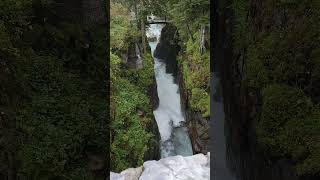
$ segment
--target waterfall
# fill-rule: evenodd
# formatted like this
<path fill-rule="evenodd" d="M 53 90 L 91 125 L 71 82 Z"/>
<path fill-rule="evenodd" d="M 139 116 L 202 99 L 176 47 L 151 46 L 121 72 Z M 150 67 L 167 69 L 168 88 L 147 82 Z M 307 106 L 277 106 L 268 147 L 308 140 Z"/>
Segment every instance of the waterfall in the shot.
<path fill-rule="evenodd" d="M 160 146 L 161 152 L 161 158 L 177 155 L 188 156 L 193 155 L 191 143 L 190 139 L 188 135 L 187 128 L 183 125 L 185 121 L 184 114 L 182 113 L 179 90 L 179 86 L 174 83 L 174 78 L 172 74 L 166 73 L 166 63 L 162 60 L 154 57 L 154 62 L 155 74 L 157 85 L 157 90 L 159 98 L 159 107 L 153 112 L 158 126 L 161 138 Z M 151 49 L 152 55 L 159 41 L 161 30 L 164 26 L 163 24 L 151 24 L 146 34 L 149 37 L 155 36 L 158 42 L 149 42 Z"/>
<path fill-rule="evenodd" d="M 137 43 L 135 43 L 135 51 L 137 58 L 136 65 L 136 69 L 142 69 L 143 67 L 141 55 L 139 47 Z"/>

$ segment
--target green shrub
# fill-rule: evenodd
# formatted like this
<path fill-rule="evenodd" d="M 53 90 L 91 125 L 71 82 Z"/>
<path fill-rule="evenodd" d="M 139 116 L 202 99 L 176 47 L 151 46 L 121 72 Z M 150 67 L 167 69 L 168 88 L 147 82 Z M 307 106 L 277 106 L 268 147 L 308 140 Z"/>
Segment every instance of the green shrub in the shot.
<path fill-rule="evenodd" d="M 146 128 L 148 124 L 152 122 L 153 115 L 151 102 L 148 96 L 148 90 L 154 82 L 154 68 L 153 59 L 150 53 L 146 53 L 142 54 L 143 65 L 143 69 L 134 69 L 128 68 L 124 62 L 120 59 L 119 54 L 127 52 L 128 46 L 131 43 L 137 43 L 141 37 L 132 22 L 130 22 L 127 10 L 120 4 L 115 3 L 111 7 L 111 14 L 113 14 L 110 31 L 111 31 L 110 67 L 111 91 L 110 102 L 111 114 L 110 125 L 111 133 L 110 131 L 111 152 L 110 156 L 111 160 L 111 170 L 118 172 L 131 167 L 142 166 L 145 154 L 148 150 L 148 146 L 155 140 L 153 135 Z M 141 110 L 144 114 L 143 117 L 138 115 Z"/>
<path fill-rule="evenodd" d="M 319 146 L 318 138 L 320 137 L 320 119 L 319 113 L 320 109 L 318 107 L 314 106 L 310 99 L 301 90 L 284 85 L 269 85 L 263 92 L 263 101 L 261 115 L 256 125 L 259 144 L 263 147 L 263 149 L 271 154 L 271 156 L 280 157 L 291 157 L 297 164 L 297 169 L 300 174 L 305 174 L 316 173 L 320 171 L 319 165 L 317 164 L 320 160 L 318 154 L 320 150 L 316 150 Z"/>
<path fill-rule="evenodd" d="M 187 90 L 190 94 L 190 103 L 192 110 L 201 112 L 203 117 L 210 117 L 210 99 L 209 95 L 210 89 L 210 51 L 206 51 L 202 56 L 199 48 L 199 42 L 197 41 L 193 42 L 190 38 L 188 42 L 187 41 L 186 53 L 178 57 L 178 62 L 182 68 L 183 73 L 184 77 L 184 81 Z M 195 33 L 194 36 L 195 38 L 199 39 L 199 33 Z"/>
<path fill-rule="evenodd" d="M 209 117 L 210 115 L 210 97 L 208 93 L 204 90 L 199 88 L 195 88 L 193 89 L 192 90 L 190 104 L 193 109 L 196 110 L 201 111 L 203 117 Z"/>

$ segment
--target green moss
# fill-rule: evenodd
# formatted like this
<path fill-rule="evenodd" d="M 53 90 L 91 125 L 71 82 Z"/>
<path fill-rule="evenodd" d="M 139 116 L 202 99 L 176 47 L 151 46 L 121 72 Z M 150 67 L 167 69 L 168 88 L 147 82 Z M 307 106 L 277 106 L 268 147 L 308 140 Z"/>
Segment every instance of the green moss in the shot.
<path fill-rule="evenodd" d="M 190 94 L 190 105 L 193 111 L 200 111 L 204 117 L 210 117 L 210 100 L 209 96 L 210 88 L 209 84 L 210 80 L 210 52 L 206 51 L 202 56 L 200 53 L 198 40 L 194 42 L 190 39 L 187 43 L 186 53 L 178 57 L 178 62 L 182 68 L 183 73 L 184 77 L 184 81 L 187 90 Z M 194 36 L 195 38 L 199 39 L 199 33 L 195 33 Z"/>
<path fill-rule="evenodd" d="M 320 123 L 319 108 L 313 105 L 310 98 L 307 97 L 301 90 L 284 85 L 269 85 L 263 92 L 263 101 L 261 115 L 256 125 L 259 144 L 263 147 L 263 149 L 270 153 L 271 156 L 278 157 L 291 157 L 297 164 L 297 169 L 299 174 L 306 174 L 315 173 L 320 171 L 319 165 L 317 164 L 320 160 L 318 156 L 319 151 L 317 149 L 320 143 L 316 140 L 320 137 Z"/>
<path fill-rule="evenodd" d="M 147 55 L 144 56 L 144 68 L 139 70 L 120 68 L 120 62 L 118 57 L 111 53 L 111 84 L 113 88 L 113 93 L 111 96 L 111 108 L 114 109 L 111 114 L 111 127 L 112 131 L 111 134 L 112 138 L 111 143 L 111 153 L 112 165 L 112 169 L 116 171 L 120 171 L 130 167 L 140 166 L 143 162 L 144 154 L 148 149 L 147 145 L 153 140 L 153 135 L 147 132 L 145 128 L 147 124 L 150 122 L 153 115 L 149 97 L 147 95 L 147 90 L 153 82 L 154 75 L 152 62 L 151 61 L 151 56 Z M 146 113 L 146 117 L 139 117 L 138 110 Z"/>
<path fill-rule="evenodd" d="M 111 143 L 111 158 L 114 163 L 112 163 L 112 169 L 116 171 L 120 171 L 130 167 L 133 167 L 142 165 L 145 152 L 148 150 L 148 144 L 154 140 L 152 135 L 145 129 L 146 125 L 153 119 L 152 108 L 149 97 L 147 95 L 147 90 L 154 81 L 153 63 L 152 62 L 151 55 L 147 54 L 144 55 L 144 68 L 137 70 L 128 69 L 124 68 L 120 68 L 120 62 L 118 57 L 111 53 L 112 62 L 111 65 L 112 78 L 111 76 L 111 85 L 114 86 L 114 91 L 111 97 L 111 108 L 116 109 L 112 112 L 111 127 L 112 131 L 111 134 L 112 138 Z M 138 117 L 138 110 L 146 113 L 146 117 Z"/>
<path fill-rule="evenodd" d="M 198 88 L 193 88 L 191 94 L 190 103 L 191 107 L 195 110 L 200 110 L 204 118 L 205 117 L 209 117 L 210 115 L 210 99 L 209 95 L 205 90 Z"/>
<path fill-rule="evenodd" d="M 110 55 L 111 59 L 110 65 L 111 92 L 110 103 L 111 113 L 111 133 L 110 131 L 111 139 L 111 169 L 118 172 L 131 167 L 142 166 L 145 154 L 148 150 L 150 144 L 154 144 L 155 140 L 154 135 L 151 134 L 147 128 L 152 121 L 153 115 L 151 102 L 148 96 L 148 92 L 151 86 L 155 83 L 153 58 L 150 53 L 146 53 L 142 54 L 143 68 L 139 69 L 128 68 L 117 54 L 121 54 L 118 52 L 126 52 L 129 44 L 139 42 L 141 35 L 137 33 L 135 26 L 131 26 L 127 12 L 121 4 L 114 4 L 111 10 L 112 10 L 111 14 L 119 14 L 111 20 L 111 51 Z M 138 114 L 142 111 L 144 115 L 143 117 Z"/>
<path fill-rule="evenodd" d="M 146 53 L 142 55 L 143 63 L 143 68 L 141 69 L 123 69 L 121 77 L 125 77 L 131 81 L 132 83 L 136 84 L 145 91 L 147 91 L 151 85 L 155 82 L 154 79 L 154 64 L 153 59 L 150 53 Z"/>
<path fill-rule="evenodd" d="M 319 45 L 316 37 L 319 37 L 319 2 L 311 1 L 282 0 L 276 3 L 264 2 L 260 3 L 258 7 L 274 13 L 258 13 L 252 16 L 247 12 L 251 12 L 250 1 L 240 0 L 234 0 L 232 7 L 235 13 L 235 28 L 233 32 L 233 40 L 234 58 L 240 64 L 244 63 L 244 78 L 242 81 L 242 87 L 248 89 L 250 93 L 258 95 L 263 94 L 257 99 L 262 99 L 262 105 L 257 107 L 256 118 L 256 125 L 257 139 L 263 152 L 272 159 L 280 159 L 284 158 L 292 160 L 295 163 L 298 175 L 304 176 L 319 174 L 320 170 L 319 143 L 319 107 L 315 104 L 316 100 L 314 94 L 317 94 L 318 89 L 320 60 Z M 279 17 L 276 22 L 273 14 L 277 14 Z M 286 12 L 285 21 L 283 19 L 282 12 Z"/>
<path fill-rule="evenodd" d="M 144 128 L 144 124 L 143 119 L 138 116 L 137 110 L 142 110 L 146 112 L 151 111 L 149 100 L 145 93 L 140 90 L 140 88 L 132 84 L 128 80 L 120 79 L 115 82 L 116 88 L 117 93 L 115 97 L 115 105 L 116 109 L 115 116 L 111 124 L 112 134 L 113 138 L 111 146 L 111 159 L 114 160 L 112 165 L 112 169 L 119 171 L 130 167 L 131 166 L 138 166 L 142 165 L 143 161 L 143 157 L 144 153 L 148 150 L 147 145 L 151 139 L 152 135 L 148 133 Z"/>

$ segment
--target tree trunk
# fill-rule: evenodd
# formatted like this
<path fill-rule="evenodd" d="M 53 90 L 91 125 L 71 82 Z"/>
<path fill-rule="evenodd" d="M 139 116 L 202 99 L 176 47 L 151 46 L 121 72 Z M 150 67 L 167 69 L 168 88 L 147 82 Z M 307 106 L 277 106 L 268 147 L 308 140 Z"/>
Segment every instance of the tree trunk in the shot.
<path fill-rule="evenodd" d="M 206 26 L 202 25 L 200 31 L 200 51 L 201 55 L 204 53 L 206 49 L 205 44 L 205 27 Z"/>

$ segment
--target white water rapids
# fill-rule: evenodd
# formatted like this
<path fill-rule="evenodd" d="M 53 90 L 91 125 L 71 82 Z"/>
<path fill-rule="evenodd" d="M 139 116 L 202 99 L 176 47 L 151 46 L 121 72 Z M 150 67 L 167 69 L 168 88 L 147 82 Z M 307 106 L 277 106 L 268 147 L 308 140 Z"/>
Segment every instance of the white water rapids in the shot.
<path fill-rule="evenodd" d="M 174 83 L 174 78 L 172 74 L 166 73 L 166 63 L 162 60 L 154 57 L 156 82 L 157 82 L 157 89 L 159 100 L 159 105 L 157 109 L 153 112 L 158 126 L 161 137 L 161 158 L 178 155 L 189 156 L 193 154 L 190 139 L 187 132 L 187 128 L 182 125 L 185 120 L 183 112 L 182 114 L 181 106 L 179 90 L 179 86 Z M 157 38 L 157 42 L 149 42 L 150 47 L 153 54 L 159 40 L 161 33 L 161 31 L 164 26 L 163 24 L 151 24 L 146 34 L 148 38 L 153 37 Z"/>
<path fill-rule="evenodd" d="M 190 139 L 187 132 L 187 128 L 183 124 L 185 121 L 184 115 L 181 108 L 179 89 L 178 85 L 174 83 L 174 78 L 172 74 L 166 73 L 166 63 L 162 60 L 154 57 L 154 64 L 157 87 L 157 90 L 159 98 L 159 107 L 153 112 L 158 126 L 161 138 L 161 159 L 158 161 L 152 160 L 144 162 L 143 166 L 136 168 L 130 168 L 118 173 L 110 172 L 110 180 L 143 180 L 210 180 L 210 152 L 206 155 L 202 154 L 193 155 Z M 157 41 L 149 43 L 153 55 L 154 50 L 155 50 L 160 37 L 161 31 L 164 25 L 160 24 L 151 24 L 146 33 L 148 38 L 152 37 L 156 37 Z"/>

